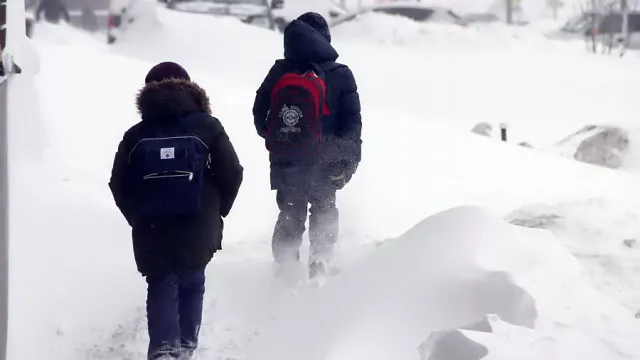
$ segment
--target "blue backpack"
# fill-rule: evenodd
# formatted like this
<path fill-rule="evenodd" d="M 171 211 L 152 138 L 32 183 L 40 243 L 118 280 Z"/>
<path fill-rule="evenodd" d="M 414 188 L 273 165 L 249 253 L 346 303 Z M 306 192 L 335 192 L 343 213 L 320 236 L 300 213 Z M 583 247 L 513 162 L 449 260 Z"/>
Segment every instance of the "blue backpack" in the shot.
<path fill-rule="evenodd" d="M 208 146 L 199 137 L 192 135 L 181 135 L 164 137 L 144 138 L 135 145 L 129 155 L 129 163 L 135 185 L 135 190 L 137 215 L 147 217 L 167 217 L 194 214 L 201 210 L 205 189 L 205 172 L 208 171 L 211 158 Z"/>

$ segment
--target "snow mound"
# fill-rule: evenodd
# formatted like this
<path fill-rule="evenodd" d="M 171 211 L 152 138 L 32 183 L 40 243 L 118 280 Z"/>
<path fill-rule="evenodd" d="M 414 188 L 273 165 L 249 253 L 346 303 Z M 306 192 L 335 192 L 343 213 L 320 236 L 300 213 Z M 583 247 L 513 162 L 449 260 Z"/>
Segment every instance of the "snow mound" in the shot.
<path fill-rule="evenodd" d="M 332 29 L 333 38 L 341 40 L 348 39 L 367 39 L 381 44 L 394 45 L 433 45 L 437 44 L 448 45 L 459 43 L 476 48 L 496 45 L 501 46 L 505 45 L 516 46 L 521 45 L 522 40 L 528 40 L 529 45 L 532 41 L 549 43 L 547 39 L 540 32 L 527 28 L 518 28 L 509 26 L 505 24 L 473 25 L 463 27 L 452 23 L 432 22 L 421 23 L 404 16 L 370 12 L 360 15 L 355 19 L 337 24 Z"/>
<path fill-rule="evenodd" d="M 456 330 L 437 331 L 432 333 L 426 341 L 419 346 L 420 360 L 446 360 L 450 359 L 469 360 L 479 360 L 488 355 L 488 349 L 484 346 L 473 341 L 464 335 L 461 331 L 456 329 Z"/>
<path fill-rule="evenodd" d="M 563 139 L 556 144 L 556 148 L 565 156 L 569 156 L 579 161 L 595 165 L 611 168 L 618 168 L 624 165 L 625 157 L 629 149 L 630 139 L 628 132 L 621 128 L 613 126 L 595 125 L 588 125 L 573 134 Z"/>
<path fill-rule="evenodd" d="M 367 13 L 359 16 L 355 19 L 351 21 L 347 21 L 332 28 L 332 35 L 336 38 L 348 39 L 361 37 L 365 34 L 369 38 L 378 40 L 380 43 L 395 44 L 411 44 L 428 35 L 428 31 L 424 25 L 410 19 L 406 17 L 375 13 Z"/>
<path fill-rule="evenodd" d="M 229 75 L 228 67 L 230 58 L 234 59 L 234 65 L 252 71 L 259 58 L 271 59 L 266 65 L 272 65 L 274 59 L 282 55 L 282 35 L 274 31 L 243 23 L 238 19 L 231 17 L 184 13 L 163 8 L 148 9 L 140 5 L 136 11 L 136 19 L 118 39 L 112 47 L 114 52 L 127 56 L 153 62 L 165 60 L 175 61 L 189 69 L 196 67 L 207 69 L 207 74 L 213 69 L 220 69 L 223 74 Z M 258 68 L 256 72 L 263 72 L 266 70 Z"/>
<path fill-rule="evenodd" d="M 273 320 L 251 343 L 247 359 L 254 360 L 322 359 L 327 360 L 357 359 L 444 359 L 443 355 L 457 347 L 466 354 L 459 359 L 477 359 L 483 354 L 482 345 L 486 337 L 490 355 L 496 341 L 523 356 L 531 353 L 531 348 L 513 349 L 506 334 L 486 334 L 487 322 L 494 324 L 503 321 L 516 327 L 536 328 L 524 332 L 530 338 L 544 339 L 549 336 L 574 338 L 586 344 L 572 351 L 561 348 L 568 354 L 579 354 L 587 349 L 611 358 L 616 351 L 640 354 L 639 349 L 624 345 L 632 344 L 631 335 L 620 334 L 626 343 L 609 346 L 599 342 L 586 341 L 592 338 L 603 338 L 608 332 L 621 330 L 607 324 L 596 327 L 592 322 L 594 318 L 620 316 L 616 305 L 606 303 L 582 278 L 578 262 L 546 232 L 513 226 L 479 208 L 462 206 L 431 216 L 400 237 L 387 242 L 320 288 L 307 288 L 276 311 Z M 561 351 L 559 346 L 540 346 L 541 351 Z"/>
<path fill-rule="evenodd" d="M 480 135 L 490 137 L 492 136 L 493 126 L 489 123 L 485 122 L 481 122 L 477 124 L 472 128 L 471 132 Z"/>

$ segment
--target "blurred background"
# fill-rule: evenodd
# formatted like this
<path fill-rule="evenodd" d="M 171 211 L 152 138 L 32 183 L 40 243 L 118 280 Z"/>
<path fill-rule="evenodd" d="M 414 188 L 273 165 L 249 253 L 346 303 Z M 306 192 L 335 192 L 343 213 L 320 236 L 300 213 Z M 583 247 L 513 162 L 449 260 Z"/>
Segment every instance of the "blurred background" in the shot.
<path fill-rule="evenodd" d="M 525 26 L 533 20 L 538 24 L 547 19 L 546 37 L 563 40 L 588 38 L 591 42 L 593 51 L 597 52 L 598 43 L 610 51 L 612 47 L 640 48 L 640 17 L 637 0 L 542 0 L 534 1 L 512 0 L 439 0 L 435 1 L 377 0 L 156 0 L 160 5 L 175 11 L 233 17 L 252 25 L 282 31 L 287 24 L 300 13 L 311 9 L 331 18 L 335 27 L 344 22 L 358 21 L 361 16 L 370 13 L 379 13 L 403 17 L 419 22 L 444 22 L 458 25 L 503 23 Z M 66 20 L 74 26 L 93 33 L 100 33 L 108 43 L 112 43 L 127 30 L 128 25 L 135 21 L 136 17 L 143 16 L 138 0 L 24 0 L 27 11 L 27 34 L 31 36 L 38 20 L 56 22 Z"/>

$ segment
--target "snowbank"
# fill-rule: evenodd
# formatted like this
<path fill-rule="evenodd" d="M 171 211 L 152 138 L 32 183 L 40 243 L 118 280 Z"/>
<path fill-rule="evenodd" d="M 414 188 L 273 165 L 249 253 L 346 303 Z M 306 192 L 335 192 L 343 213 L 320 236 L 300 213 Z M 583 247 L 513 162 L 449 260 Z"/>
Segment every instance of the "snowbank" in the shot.
<path fill-rule="evenodd" d="M 623 129 L 610 126 L 587 125 L 573 134 L 563 139 L 557 143 L 557 149 L 566 156 L 568 155 L 576 160 L 595 165 L 611 168 L 618 168 L 624 165 L 625 161 L 625 157 L 628 151 L 630 141 L 628 133 Z"/>
<path fill-rule="evenodd" d="M 218 17 L 205 14 L 191 14 L 174 11 L 159 7 L 153 14 L 153 18 L 132 23 L 111 48 L 114 53 L 145 61 L 156 62 L 169 60 L 178 62 L 190 70 L 200 69 L 209 76 L 215 74 L 215 80 L 221 82 L 220 78 L 241 81 L 248 76 L 262 80 L 275 59 L 282 55 L 282 36 L 277 32 L 243 23 L 238 19 L 230 17 Z M 237 69 L 243 69 L 243 73 L 235 73 L 228 70 L 230 62 Z M 262 62 L 262 66 L 255 66 Z"/>
<path fill-rule="evenodd" d="M 489 46 L 493 47 L 518 46 L 522 38 L 536 39 L 540 41 L 545 40 L 541 35 L 527 29 L 510 27 L 502 24 L 498 24 L 463 27 L 454 24 L 436 23 L 420 23 L 403 16 L 369 12 L 358 16 L 356 19 L 338 24 L 331 29 L 335 39 L 342 40 L 366 40 L 380 44 L 389 45 L 405 45 L 424 46 L 462 44 L 476 48 Z"/>
<path fill-rule="evenodd" d="M 247 356 L 248 360 L 291 360 L 303 358 L 313 360 L 365 359 L 369 360 L 418 359 L 418 347 L 424 360 L 443 359 L 436 350 L 443 347 L 464 347 L 465 336 L 482 343 L 487 338 L 490 358 L 494 351 L 524 358 L 541 358 L 542 354 L 562 355 L 576 359 L 585 354 L 599 354 L 595 358 L 614 358 L 619 351 L 629 356 L 640 356 L 640 348 L 631 346 L 633 334 L 613 326 L 593 327 L 593 321 L 604 317 L 613 318 L 632 329 L 634 319 L 626 316 L 620 307 L 597 294 L 583 278 L 577 261 L 546 232 L 512 226 L 479 208 L 463 207 L 443 212 L 428 218 L 395 240 L 390 240 L 333 279 L 325 287 L 304 289 L 298 296 L 282 304 L 268 327 L 260 332 L 252 342 Z M 534 347 L 515 346 L 508 340 L 511 330 L 502 330 L 493 335 L 478 323 L 501 324 L 498 318 L 513 325 L 534 328 L 523 333 L 530 339 L 554 338 L 557 342 Z M 458 346 L 444 345 L 452 336 L 437 336 L 423 343 L 430 333 L 458 329 L 463 327 L 481 330 L 461 330 L 462 336 L 455 337 Z M 620 336 L 614 344 L 606 344 L 601 341 L 610 331 Z M 562 345 L 563 339 L 581 343 L 581 347 L 569 348 Z M 456 359 L 476 359 L 480 357 L 461 357 Z"/>
<path fill-rule="evenodd" d="M 504 6 L 504 2 L 497 0 L 429 0 L 428 3 L 437 6 L 441 6 L 448 7 L 461 14 L 467 13 L 488 12 L 494 12 L 500 15 L 505 14 Z M 552 18 L 552 11 L 548 7 L 548 0 L 531 0 L 522 3 L 525 18 L 531 20 L 543 18 L 548 19 Z M 584 2 L 577 0 L 568 0 L 563 2 L 563 6 L 558 13 L 560 19 L 579 13 L 582 6 L 584 6 Z M 377 0 L 346 0 L 347 7 L 356 8 L 360 5 L 369 5 L 377 3 Z"/>

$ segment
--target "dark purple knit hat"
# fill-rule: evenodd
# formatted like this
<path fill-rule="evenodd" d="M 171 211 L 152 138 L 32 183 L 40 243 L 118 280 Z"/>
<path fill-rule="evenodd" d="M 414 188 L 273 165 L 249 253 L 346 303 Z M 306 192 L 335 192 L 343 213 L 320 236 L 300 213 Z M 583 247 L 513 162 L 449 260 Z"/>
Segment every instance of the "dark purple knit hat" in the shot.
<path fill-rule="evenodd" d="M 190 81 L 190 77 L 185 69 L 181 66 L 173 62 L 163 62 L 158 64 L 151 69 L 147 75 L 145 79 L 145 83 L 156 82 L 172 78 L 177 79 L 181 79 L 185 80 Z"/>
<path fill-rule="evenodd" d="M 297 20 L 301 21 L 305 23 L 310 26 L 324 36 L 326 40 L 330 43 L 331 41 L 331 35 L 329 30 L 329 26 L 325 18 L 321 15 L 317 13 L 313 12 L 307 12 L 298 17 Z"/>

